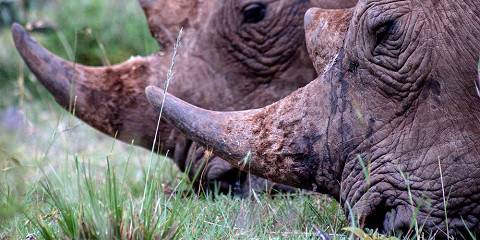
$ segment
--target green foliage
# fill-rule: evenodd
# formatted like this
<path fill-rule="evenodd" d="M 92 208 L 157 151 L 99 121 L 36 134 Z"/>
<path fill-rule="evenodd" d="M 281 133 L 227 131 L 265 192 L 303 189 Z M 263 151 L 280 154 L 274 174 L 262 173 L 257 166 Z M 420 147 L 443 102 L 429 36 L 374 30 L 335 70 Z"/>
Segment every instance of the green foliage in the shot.
<path fill-rule="evenodd" d="M 19 21 L 19 17 L 13 1 L 9 1 L 4 0 L 0 1 L 0 27 L 2 27 L 10 24 L 16 21 Z"/>
<path fill-rule="evenodd" d="M 46 46 L 62 56 L 83 64 L 96 65 L 105 65 L 117 63 L 124 61 L 132 56 L 149 54 L 158 50 L 157 44 L 151 37 L 143 14 L 136 1 L 120 0 L 114 1 L 92 0 L 80 0 L 76 1 L 70 1 L 61 5 L 55 10 L 56 20 L 59 30 L 58 35 L 49 35 L 46 41 Z M 57 48 L 62 45 L 63 50 Z M 73 57 L 73 52 L 77 53 Z"/>
<path fill-rule="evenodd" d="M 171 161 L 161 156 L 156 156 L 152 159 L 147 151 L 132 151 L 132 147 L 122 145 L 113 147 L 106 143 L 112 141 L 101 137 L 93 148 L 74 155 L 61 157 L 55 152 L 69 152 L 73 138 L 77 140 L 84 139 L 77 131 L 87 130 L 82 127 L 73 133 L 58 134 L 50 150 L 51 154 L 41 155 L 38 164 L 33 163 L 27 172 L 33 175 L 26 184 L 27 193 L 17 196 L 16 202 L 21 203 L 17 214 L 9 213 L 19 221 L 8 221 L 9 225 L 1 225 L 0 232 L 5 231 L 12 238 L 18 239 L 32 234 L 39 239 L 208 239 L 239 238 L 246 239 L 255 238 L 283 237 L 297 239 L 310 239 L 318 228 L 330 232 L 339 232 L 345 221 L 340 209 L 336 203 L 318 195 L 279 196 L 275 198 L 268 196 L 257 196 L 252 199 L 239 199 L 228 196 L 196 196 L 190 192 L 184 194 L 185 189 L 191 189 L 184 177 L 172 170 Z M 0 200 L 5 202 L 5 209 L 13 209 L 13 201 L 6 201 L 7 197 L 0 193 Z M 22 156 L 21 163 L 29 163 L 30 151 L 28 155 Z M 64 119 L 61 121 L 70 122 L 75 125 L 79 123 L 71 119 Z M 99 137 L 90 133 L 85 135 L 90 139 Z M 48 144 L 40 147 L 44 151 L 49 148 Z M 143 187 L 143 192 L 134 190 Z"/>
<path fill-rule="evenodd" d="M 0 126 L 4 134 L 0 135 L 0 149 L 4 149 L 0 164 L 0 236 L 9 239 L 23 239 L 27 236 L 33 236 L 39 239 L 226 239 L 277 238 L 310 239 L 320 230 L 341 236 L 341 228 L 345 226 L 345 218 L 337 203 L 321 195 L 309 194 L 294 196 L 261 196 L 253 195 L 251 199 L 243 199 L 213 194 L 197 196 L 190 191 L 191 186 L 185 175 L 180 174 L 169 159 L 119 142 L 99 134 L 72 116 L 62 110 L 48 97 L 40 97 L 40 103 L 26 101 L 21 110 L 25 113 L 28 125 L 6 131 Z"/>
<path fill-rule="evenodd" d="M 151 36 L 143 13 L 137 2 L 132 0 L 118 0 L 114 1 L 92 0 L 61 1 L 61 4 L 51 0 L 42 0 L 43 4 L 38 1 L 33 1 L 24 9 L 19 9 L 21 4 L 13 4 L 8 8 L 20 13 L 25 12 L 22 22 L 33 22 L 39 20 L 51 22 L 58 30 L 34 35 L 46 48 L 64 58 L 83 64 L 95 66 L 115 64 L 126 60 L 132 56 L 141 55 L 146 55 L 156 52 L 159 48 L 155 40 Z M 19 72 L 26 71 L 15 49 L 10 34 L 9 27 L 0 27 L 0 44 L 7 47 L 0 48 L 0 90 L 16 86 L 25 85 L 27 91 L 36 95 L 45 93 L 35 82 L 34 78 L 27 71 L 24 76 L 19 76 Z M 17 92 L 18 96 L 25 92 Z"/>

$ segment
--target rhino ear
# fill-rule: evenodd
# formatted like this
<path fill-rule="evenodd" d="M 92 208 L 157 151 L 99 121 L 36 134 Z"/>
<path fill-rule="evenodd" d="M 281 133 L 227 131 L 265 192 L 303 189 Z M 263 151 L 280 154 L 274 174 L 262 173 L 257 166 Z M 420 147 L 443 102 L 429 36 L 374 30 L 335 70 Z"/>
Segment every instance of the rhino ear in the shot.
<path fill-rule="evenodd" d="M 151 34 L 163 48 L 170 48 L 175 42 L 175 40 L 181 28 L 186 28 L 191 27 L 198 17 L 199 9 L 202 5 L 198 0 L 138 0 L 146 16 Z"/>
<path fill-rule="evenodd" d="M 355 6 L 357 4 L 358 0 L 310 0 L 312 7 L 317 7 L 327 9 L 338 9 L 351 8 Z"/>

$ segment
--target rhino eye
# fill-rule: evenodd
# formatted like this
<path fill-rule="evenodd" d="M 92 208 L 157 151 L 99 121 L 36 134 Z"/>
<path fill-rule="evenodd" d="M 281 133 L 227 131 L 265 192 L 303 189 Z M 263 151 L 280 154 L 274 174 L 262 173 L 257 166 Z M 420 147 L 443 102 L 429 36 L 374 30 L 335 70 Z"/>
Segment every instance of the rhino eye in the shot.
<path fill-rule="evenodd" d="M 243 14 L 243 23 L 257 23 L 261 21 L 265 18 L 267 8 L 265 4 L 259 3 L 252 3 L 248 5 L 242 10 Z"/>
<path fill-rule="evenodd" d="M 386 22 L 380 26 L 375 30 L 375 36 L 376 40 L 375 42 L 375 46 L 377 46 L 385 42 L 388 38 L 393 32 L 396 24 L 394 20 L 392 20 Z"/>

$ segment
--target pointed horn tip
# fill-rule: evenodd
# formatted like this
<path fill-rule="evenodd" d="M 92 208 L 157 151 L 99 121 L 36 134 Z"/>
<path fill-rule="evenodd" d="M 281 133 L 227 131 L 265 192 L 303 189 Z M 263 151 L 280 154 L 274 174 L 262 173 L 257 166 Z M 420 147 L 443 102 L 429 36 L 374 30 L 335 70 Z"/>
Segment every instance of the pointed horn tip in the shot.
<path fill-rule="evenodd" d="M 18 44 L 25 34 L 27 34 L 26 30 L 21 25 L 17 23 L 13 23 L 11 28 L 13 40 L 18 47 L 17 43 Z"/>
<path fill-rule="evenodd" d="M 24 27 L 17 23 L 13 23 L 11 27 L 11 31 L 14 43 L 17 50 L 23 58 L 27 64 L 28 64 L 32 56 L 38 56 L 46 54 L 45 49 L 32 38 L 29 33 Z"/>
<path fill-rule="evenodd" d="M 14 34 L 17 33 L 21 32 L 25 32 L 25 30 L 19 23 L 15 22 L 14 22 L 11 27 L 11 29 Z"/>
<path fill-rule="evenodd" d="M 226 156 L 237 159 L 242 159 L 248 151 L 245 150 L 239 145 L 241 141 L 229 147 L 226 144 L 224 139 L 227 138 L 224 128 L 228 122 L 223 113 L 211 111 L 197 107 L 174 96 L 168 93 L 165 93 L 163 89 L 154 86 L 150 86 L 145 89 L 146 96 L 149 101 L 157 111 L 163 107 L 162 118 L 182 132 L 189 138 L 205 146 L 210 146 Z"/>
<path fill-rule="evenodd" d="M 308 27 L 312 22 L 313 21 L 315 12 L 319 9 L 315 8 L 309 8 L 305 14 L 304 17 L 304 27 Z"/>
<path fill-rule="evenodd" d="M 29 35 L 27 31 L 21 25 L 17 23 L 13 23 L 11 27 L 11 31 L 12 33 L 13 39 L 17 47 L 17 48 L 24 43 L 26 38 L 29 38 Z"/>
<path fill-rule="evenodd" d="M 11 28 L 12 36 L 17 50 L 20 55 L 28 67 L 36 77 L 47 89 L 55 98 L 58 103 L 63 106 L 68 106 L 70 99 L 70 92 L 71 88 L 70 83 L 71 73 L 75 70 L 63 65 L 66 61 L 52 54 L 31 37 L 27 30 L 18 23 L 14 23 Z"/>
<path fill-rule="evenodd" d="M 163 91 L 159 88 L 155 86 L 148 86 L 147 88 L 146 86 L 145 92 L 148 100 L 155 108 L 161 107 L 163 100 L 164 95 Z"/>
<path fill-rule="evenodd" d="M 145 88 L 145 93 L 147 98 L 149 102 L 154 108 L 159 109 L 163 107 L 163 118 L 175 120 L 184 119 L 192 116 L 193 115 L 201 116 L 209 115 L 214 112 L 204 109 L 200 108 L 177 97 L 169 93 L 165 93 L 164 89 L 152 85 Z"/>

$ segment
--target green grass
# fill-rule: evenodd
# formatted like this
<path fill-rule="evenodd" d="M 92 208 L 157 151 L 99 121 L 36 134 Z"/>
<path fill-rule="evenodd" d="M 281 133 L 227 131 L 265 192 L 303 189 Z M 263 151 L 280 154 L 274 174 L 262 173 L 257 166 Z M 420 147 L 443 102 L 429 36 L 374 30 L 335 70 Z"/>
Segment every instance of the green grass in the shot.
<path fill-rule="evenodd" d="M 168 238 L 185 239 L 251 238 L 288 237 L 300 239 L 310 238 L 319 229 L 328 232 L 339 232 L 344 224 L 344 218 L 337 204 L 322 196 L 311 195 L 270 197 L 258 196 L 253 199 L 239 199 L 221 195 L 211 196 L 180 195 L 190 187 L 188 182 L 164 156 L 154 155 L 150 162 L 150 152 L 117 142 L 97 133 L 50 103 L 51 109 L 45 109 L 34 103 L 23 108 L 34 129 L 19 129 L 2 136 L 2 152 L 0 174 L 1 179 L 0 190 L 0 233 L 9 238 L 18 239 L 31 234 L 40 239 L 84 238 L 103 239 L 149 239 Z"/>

